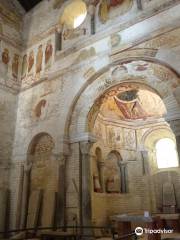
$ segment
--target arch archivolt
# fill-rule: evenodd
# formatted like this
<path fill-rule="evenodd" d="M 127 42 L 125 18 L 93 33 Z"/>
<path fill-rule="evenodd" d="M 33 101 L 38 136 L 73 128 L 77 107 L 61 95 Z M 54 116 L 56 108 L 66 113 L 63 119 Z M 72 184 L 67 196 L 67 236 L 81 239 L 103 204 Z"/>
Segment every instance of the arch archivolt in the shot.
<path fill-rule="evenodd" d="M 160 63 L 147 60 L 148 59 L 138 60 L 140 59 L 128 60 L 127 59 L 105 68 L 98 73 L 97 73 L 86 82 L 77 96 L 72 105 L 71 114 L 69 111 L 68 121 L 66 122 L 65 135 L 70 135 L 70 138 L 89 131 L 89 119 L 94 122 L 99 108 L 99 104 L 94 104 L 99 97 L 103 95 L 106 91 L 115 86 L 119 84 L 128 83 L 133 83 L 145 85 L 151 88 L 164 100 L 169 96 L 173 94 L 174 90 L 178 87 L 180 80 L 175 71 Z M 168 112 L 168 105 L 167 110 Z"/>
<path fill-rule="evenodd" d="M 21 140 L 21 153 L 20 158 L 21 156 L 23 161 L 24 161 L 24 157 L 28 154 L 28 155 L 30 154 L 30 150 L 36 140 L 37 139 L 41 136 L 44 135 L 48 135 L 52 138 L 54 143 L 54 147 L 52 151 L 53 155 L 54 153 L 55 155 L 60 153 L 64 151 L 63 150 L 59 148 L 60 144 L 62 140 L 58 138 L 56 133 L 55 131 L 51 131 L 50 128 L 47 132 L 43 130 L 45 129 L 47 129 L 43 126 L 36 129 L 34 129 L 30 132 L 28 132 L 28 136 L 26 137 L 25 135 Z"/>

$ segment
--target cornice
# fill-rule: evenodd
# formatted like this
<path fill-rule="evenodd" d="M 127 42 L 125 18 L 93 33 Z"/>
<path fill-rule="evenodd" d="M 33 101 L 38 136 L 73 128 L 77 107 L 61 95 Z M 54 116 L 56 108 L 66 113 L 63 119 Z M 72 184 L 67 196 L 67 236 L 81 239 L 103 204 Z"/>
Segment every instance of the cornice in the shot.
<path fill-rule="evenodd" d="M 68 49 L 65 49 L 64 52 L 69 51 L 69 49 L 73 48 L 80 49 L 85 47 L 88 45 L 92 44 L 92 43 L 103 39 L 107 37 L 115 32 L 118 32 L 130 27 L 137 23 L 141 22 L 154 16 L 171 8 L 179 4 L 179 0 L 172 0 L 172 1 L 165 4 L 159 9 L 152 9 L 145 13 L 144 11 L 139 12 L 139 15 L 133 19 L 125 23 L 121 24 L 117 23 L 112 26 L 113 25 L 109 26 L 105 29 L 101 30 L 94 35 L 88 35 L 82 40 L 72 47 L 68 47 Z M 29 48 L 46 38 L 50 35 L 55 33 L 59 26 L 58 24 L 54 24 L 53 26 L 46 31 L 41 32 L 37 35 L 33 36 L 29 41 L 25 39 L 24 48 Z"/>
<path fill-rule="evenodd" d="M 24 39 L 23 44 L 23 50 L 27 50 L 25 49 L 30 48 L 33 46 L 37 44 L 48 37 L 54 34 L 56 31 L 58 25 L 56 24 L 54 25 L 49 29 L 46 31 L 42 32 L 35 36 L 30 39 L 32 40 L 28 40 Z"/>
<path fill-rule="evenodd" d="M 1 82 L 0 84 L 0 89 L 11 93 L 14 95 L 18 95 L 19 92 L 21 92 L 17 89 L 11 88 L 13 87 L 9 87 L 5 85 L 4 86 Z"/>
<path fill-rule="evenodd" d="M 3 35 L 5 34 L 0 34 L 0 39 L 9 44 L 15 48 L 18 48 L 19 51 L 22 51 L 22 44 L 21 40 L 11 38 L 10 40 L 9 36 Z"/>

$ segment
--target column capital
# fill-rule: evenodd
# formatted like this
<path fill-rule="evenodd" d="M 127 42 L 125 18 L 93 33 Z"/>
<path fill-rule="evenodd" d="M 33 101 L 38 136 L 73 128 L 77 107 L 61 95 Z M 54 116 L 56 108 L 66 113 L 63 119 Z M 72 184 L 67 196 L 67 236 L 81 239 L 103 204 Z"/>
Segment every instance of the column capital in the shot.
<path fill-rule="evenodd" d="M 104 167 L 105 166 L 105 162 L 103 161 L 98 161 L 98 164 L 100 167 Z"/>
<path fill-rule="evenodd" d="M 129 161 L 120 161 L 119 159 L 118 164 L 119 168 L 120 166 L 124 166 L 128 165 Z"/>
<path fill-rule="evenodd" d="M 95 14 L 96 8 L 93 4 L 90 4 L 88 7 L 88 13 L 91 15 L 89 16 L 93 16 Z"/>
<path fill-rule="evenodd" d="M 24 165 L 24 169 L 25 173 L 26 173 L 30 172 L 33 164 L 32 161 L 27 161 L 29 162 L 26 161 Z"/>
<path fill-rule="evenodd" d="M 84 141 L 80 142 L 80 149 L 82 154 L 90 154 L 90 150 L 94 142 L 88 141 Z"/>
<path fill-rule="evenodd" d="M 55 159 L 57 161 L 61 164 L 65 164 L 67 157 L 69 154 L 63 153 L 53 153 L 53 156 Z"/>

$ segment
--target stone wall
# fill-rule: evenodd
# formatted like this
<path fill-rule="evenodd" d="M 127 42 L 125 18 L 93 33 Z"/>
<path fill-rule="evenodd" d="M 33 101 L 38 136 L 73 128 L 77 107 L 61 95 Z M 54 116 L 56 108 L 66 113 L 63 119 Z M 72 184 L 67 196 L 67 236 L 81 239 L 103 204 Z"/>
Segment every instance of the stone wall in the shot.
<path fill-rule="evenodd" d="M 7 89 L 19 91 L 18 97 L 9 92 L 2 91 L 3 98 L 7 99 L 8 107 L 1 112 L 3 117 L 6 111 L 6 118 L 2 122 L 2 137 L 8 145 L 9 154 L 8 160 L 12 154 L 10 171 L 9 186 L 11 193 L 11 227 L 15 227 L 18 193 L 16 185 L 20 180 L 20 166 L 27 162 L 27 155 L 30 144 L 33 138 L 40 133 L 46 133 L 50 135 L 54 142 L 53 156 L 66 155 L 66 190 L 65 217 L 67 222 L 74 224 L 74 219 L 79 219 L 79 190 L 79 142 L 89 139 L 88 115 L 96 100 L 109 88 L 123 82 L 136 82 L 150 86 L 161 96 L 167 109 L 167 121 L 179 120 L 180 116 L 177 91 L 179 83 L 178 72 L 180 62 L 177 54 L 179 50 L 179 8 L 178 1 L 163 0 L 159 1 L 142 1 L 142 9 L 138 8 L 135 1 L 126 0 L 124 6 L 111 7 L 104 24 L 98 16 L 99 4 L 96 8 L 95 17 L 96 34 L 91 34 L 90 23 L 91 17 L 89 13 L 81 28 L 86 28 L 86 35 L 81 35 L 82 31 L 71 30 L 72 39 L 62 39 L 62 50 L 57 49 L 56 43 L 59 32 L 65 33 L 59 24 L 59 19 L 67 2 L 62 5 L 53 5 L 55 1 L 48 1 L 44 0 L 23 17 L 23 29 L 20 23 L 22 19 L 21 14 L 10 19 L 10 26 L 0 25 L 1 47 L 1 57 L 5 48 L 8 49 L 10 58 L 8 64 L 0 64 L 3 74 L 7 69 L 7 75 L 1 79 L 1 85 Z M 121 196 L 122 200 L 120 203 L 118 194 L 114 193 L 105 199 L 98 193 L 93 194 L 93 209 L 98 210 L 93 212 L 93 220 L 99 224 L 105 223 L 109 215 L 124 211 L 133 212 L 142 209 L 143 202 L 148 209 L 150 204 L 148 198 L 143 199 L 140 195 L 130 195 L 134 185 L 129 184 L 130 193 Z M 129 176 L 137 168 L 136 174 L 131 183 L 138 180 L 139 189 L 147 189 L 147 177 L 138 174 L 138 169 L 142 167 L 138 158 L 136 163 L 132 161 L 128 168 Z M 126 158 L 128 153 L 128 160 L 134 160 L 134 154 L 130 155 L 126 148 L 120 151 L 122 158 Z M 137 138 L 141 137 L 145 131 L 137 130 Z M 14 58 L 14 54 L 19 55 L 18 68 L 17 62 Z M 112 205 L 107 212 L 103 212 L 104 207 Z M 102 207 L 98 208 L 98 203 L 102 201 Z M 7 122 L 13 127 L 9 129 Z M 138 149 L 131 149 L 134 153 Z M 4 133 L 6 128 L 9 134 Z M 53 157 L 54 162 L 59 161 Z M 102 219 L 97 221 L 102 214 Z M 55 174 L 58 169 L 54 168 Z M 15 131 L 14 142 L 13 136 Z"/>

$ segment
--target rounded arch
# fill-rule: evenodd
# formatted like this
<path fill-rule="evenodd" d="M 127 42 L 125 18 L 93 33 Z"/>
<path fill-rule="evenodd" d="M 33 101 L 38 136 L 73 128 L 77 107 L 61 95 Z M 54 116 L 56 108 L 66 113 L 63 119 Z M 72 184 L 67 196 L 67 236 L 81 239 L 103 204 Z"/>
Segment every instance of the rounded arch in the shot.
<path fill-rule="evenodd" d="M 129 82 L 131 81 L 146 84 L 159 94 L 162 98 L 164 97 L 162 87 L 156 87 L 154 83 L 147 79 L 146 79 L 139 75 L 135 77 L 131 75 L 127 74 L 122 76 L 117 79 L 112 77 L 112 73 L 114 69 L 118 64 L 122 65 L 126 63 L 130 63 L 136 60 L 142 60 L 142 59 L 148 63 L 153 63 L 162 66 L 176 76 L 178 82 L 179 73 L 178 75 L 177 71 L 171 67 L 167 64 L 154 58 L 146 57 L 138 56 L 140 57 L 136 57 L 119 60 L 112 63 L 104 67 L 97 72 L 85 82 L 85 84 L 81 87 L 79 91 L 75 97 L 70 108 L 66 119 L 64 131 L 64 136 L 70 136 L 77 135 L 72 130 L 72 134 L 70 134 L 71 130 L 71 125 L 76 125 L 76 128 L 78 128 L 78 125 L 82 125 L 80 130 L 76 129 L 76 132 L 86 132 L 88 128 L 87 127 L 87 122 L 84 120 L 87 119 L 88 114 L 96 99 L 100 96 L 109 88 L 118 84 L 125 82 Z M 83 104 L 79 102 L 84 102 L 85 100 L 88 104 L 84 110 L 83 108 Z M 84 113 L 80 113 L 76 118 L 75 114 L 80 111 L 80 108 L 83 109 Z M 172 94 L 174 90 L 173 86 L 169 88 Z M 86 92 L 91 91 L 90 95 Z M 171 82 L 169 78 L 168 84 Z M 91 95 L 94 91 L 94 96 Z M 81 128 L 84 126 L 84 129 Z"/>
<path fill-rule="evenodd" d="M 162 168 L 178 167 L 179 165 L 178 155 L 177 152 L 176 145 L 175 141 L 174 141 L 170 138 L 160 138 L 155 144 L 156 156 L 157 164 L 159 169 Z"/>
<path fill-rule="evenodd" d="M 130 84 L 139 85 L 143 86 L 147 88 L 154 93 L 156 93 L 160 98 L 160 94 L 156 92 L 158 91 L 157 90 L 153 88 L 146 83 L 142 81 L 137 79 L 133 81 L 133 80 L 129 79 L 125 79 L 120 82 L 118 81 L 113 81 L 109 83 L 109 86 L 105 84 L 105 88 L 98 88 L 98 83 L 96 84 L 95 82 L 96 88 L 92 85 L 87 88 L 87 92 L 83 93 L 84 94 L 80 96 L 79 101 L 74 110 L 72 116 L 70 130 L 71 134 L 70 137 L 72 136 L 80 133 L 91 132 L 90 130 L 97 117 L 103 98 L 107 91 L 108 92 L 115 87 L 119 87 L 123 85 Z M 96 80 L 100 82 L 101 82 L 102 85 L 101 79 Z"/>
<path fill-rule="evenodd" d="M 50 134 L 49 134 L 45 132 L 41 132 L 33 137 L 29 146 L 28 151 L 27 161 L 27 165 L 31 167 L 30 171 L 29 180 L 29 185 L 30 193 L 37 190 L 41 190 L 42 189 L 46 191 L 53 190 L 57 191 L 58 181 L 58 177 L 57 173 L 54 169 L 58 169 L 58 165 L 56 161 L 54 161 L 53 152 L 53 150 L 55 146 L 54 141 Z"/>
<path fill-rule="evenodd" d="M 119 151 L 115 150 L 110 151 L 107 155 L 106 158 L 106 159 L 111 158 L 109 157 L 114 156 L 117 160 L 118 162 L 123 160 Z"/>
<path fill-rule="evenodd" d="M 154 98 L 156 98 L 156 104 L 158 98 L 158 103 L 161 108 L 161 112 L 162 112 L 166 113 L 166 109 L 161 97 L 157 91 L 151 87 L 150 87 L 146 84 L 139 82 L 127 82 L 122 81 L 121 83 L 111 87 L 105 90 L 105 91 L 101 96 L 96 99 L 95 100 L 93 105 L 90 110 L 88 114 L 88 127 L 87 131 L 90 132 L 92 131 L 92 128 L 99 113 L 100 109 L 104 102 L 108 101 L 108 99 L 110 99 L 115 96 L 115 98 L 118 105 L 119 97 L 120 95 L 124 94 L 124 96 L 128 97 L 126 96 L 134 97 L 134 99 L 129 101 L 130 100 L 124 101 L 120 100 L 121 102 L 126 103 L 136 103 L 137 93 L 142 90 L 147 92 L 146 93 L 145 95 L 148 94 L 148 96 L 145 96 L 146 100 L 146 102 L 148 97 L 150 93 L 151 99 L 151 105 L 155 105 L 153 102 Z M 143 115 L 142 111 L 138 116 L 133 115 L 134 119 L 133 120 L 140 118 L 144 118 L 146 114 L 145 111 Z M 144 97 L 139 101 L 145 100 Z M 126 117 L 130 119 L 130 115 Z M 130 93 L 129 95 L 126 93 Z M 144 111 L 143 109 L 140 110 Z M 160 111 L 160 109 L 157 110 Z"/>
<path fill-rule="evenodd" d="M 102 143 L 97 141 L 96 143 L 95 141 L 91 149 L 91 151 L 90 149 L 92 155 L 94 156 L 98 155 L 96 153 L 98 152 L 96 151 L 101 152 L 101 159 L 103 160 L 105 158 L 103 148 L 104 150 L 104 147 Z"/>
<path fill-rule="evenodd" d="M 160 126 L 155 128 L 154 128 L 147 131 L 143 136 L 141 142 L 142 146 L 146 149 L 150 149 L 153 150 L 156 143 L 159 139 L 164 138 L 169 138 L 176 142 L 175 136 L 170 127 L 166 126 Z"/>
<path fill-rule="evenodd" d="M 42 133 L 39 133 L 33 137 L 28 147 L 28 149 L 27 154 L 29 155 L 33 155 L 35 151 L 36 147 L 38 143 L 42 137 L 47 137 L 49 140 L 51 144 L 50 147 L 52 147 L 52 150 L 55 146 L 53 139 L 50 134 L 49 134 L 45 132 L 40 132 Z"/>
<path fill-rule="evenodd" d="M 106 162 L 105 179 L 107 191 L 109 193 L 126 193 L 127 191 L 127 183 L 125 173 L 126 169 L 123 167 L 122 162 L 122 158 L 120 153 L 116 150 L 112 150 L 107 154 L 105 162 Z"/>

